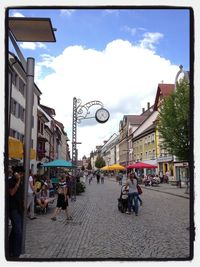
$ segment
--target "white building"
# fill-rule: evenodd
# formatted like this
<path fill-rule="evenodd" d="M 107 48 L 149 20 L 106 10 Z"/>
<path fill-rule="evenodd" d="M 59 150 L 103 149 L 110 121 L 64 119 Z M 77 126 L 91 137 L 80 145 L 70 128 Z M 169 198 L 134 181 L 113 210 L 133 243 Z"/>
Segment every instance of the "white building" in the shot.
<path fill-rule="evenodd" d="M 10 108 L 10 118 L 9 116 L 10 126 L 9 124 L 10 129 L 9 136 L 17 140 L 19 145 L 21 143 L 23 148 L 25 132 L 25 123 L 26 93 L 26 73 L 17 57 L 13 53 L 9 53 L 9 88 L 10 96 L 9 94 Z M 31 147 L 31 152 L 30 156 L 31 160 L 30 163 L 30 167 L 34 173 L 37 167 L 36 164 L 37 135 L 37 114 L 38 104 L 41 92 L 34 83 L 33 96 L 33 109 L 32 124 Z M 11 165 L 16 163 L 23 163 L 23 151 L 19 151 L 17 155 L 17 147 L 15 147 L 16 152 L 15 156 L 9 154 L 9 160 Z M 14 143 L 17 144 L 17 142 Z"/>

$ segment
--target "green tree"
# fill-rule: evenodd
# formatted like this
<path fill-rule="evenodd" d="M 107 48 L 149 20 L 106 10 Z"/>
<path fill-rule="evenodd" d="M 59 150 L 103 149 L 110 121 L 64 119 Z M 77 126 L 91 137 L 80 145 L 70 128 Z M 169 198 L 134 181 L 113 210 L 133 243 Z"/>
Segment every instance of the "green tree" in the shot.
<path fill-rule="evenodd" d="M 190 134 L 189 101 L 189 84 L 186 79 L 182 79 L 177 83 L 175 91 L 168 97 L 166 97 L 162 106 L 159 113 L 159 118 L 158 129 L 163 139 L 163 148 L 167 149 L 170 153 L 176 156 L 181 160 L 189 161 Z"/>
<path fill-rule="evenodd" d="M 102 159 L 104 158 L 100 156 L 100 155 L 98 155 L 96 160 L 95 163 L 95 167 L 97 168 L 101 168 L 105 166 L 106 164 L 104 159 Z"/>

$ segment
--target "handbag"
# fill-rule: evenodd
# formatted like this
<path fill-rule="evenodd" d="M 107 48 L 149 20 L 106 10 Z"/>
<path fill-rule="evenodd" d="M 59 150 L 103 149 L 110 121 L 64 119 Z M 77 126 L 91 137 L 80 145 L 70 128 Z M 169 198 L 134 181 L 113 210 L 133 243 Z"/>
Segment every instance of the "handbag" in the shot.
<path fill-rule="evenodd" d="M 139 195 L 143 193 L 143 192 L 140 186 L 138 184 L 137 187 L 138 193 Z"/>

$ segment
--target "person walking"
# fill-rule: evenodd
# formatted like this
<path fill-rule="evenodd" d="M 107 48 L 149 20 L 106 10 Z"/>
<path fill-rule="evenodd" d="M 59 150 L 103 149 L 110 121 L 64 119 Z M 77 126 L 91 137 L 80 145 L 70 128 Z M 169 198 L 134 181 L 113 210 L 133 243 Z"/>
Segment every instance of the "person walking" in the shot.
<path fill-rule="evenodd" d="M 89 177 L 88 182 L 89 180 L 89 184 L 91 184 L 93 177 L 93 173 L 91 171 L 88 176 Z"/>
<path fill-rule="evenodd" d="M 98 170 L 96 173 L 97 184 L 99 184 L 100 178 L 100 174 Z"/>
<path fill-rule="evenodd" d="M 34 216 L 35 202 L 35 187 L 33 181 L 33 175 L 30 169 L 29 173 L 28 184 L 28 188 L 27 205 L 27 213 L 30 220 L 32 220 L 36 219 L 35 214 Z"/>
<path fill-rule="evenodd" d="M 128 197 L 128 211 L 125 213 L 129 214 L 131 213 L 131 209 L 133 206 L 133 200 L 134 202 L 134 211 L 136 216 L 138 216 L 138 197 L 137 182 L 136 175 L 133 173 L 132 172 L 129 176 L 129 178 L 126 183 L 125 187 L 125 191 L 128 187 L 129 188 Z"/>
<path fill-rule="evenodd" d="M 101 182 L 101 184 L 104 184 L 104 173 L 102 171 L 100 174 Z"/>
<path fill-rule="evenodd" d="M 119 171 L 118 178 L 119 185 L 122 185 L 123 175 L 123 174 L 124 173 L 120 172 Z"/>
<path fill-rule="evenodd" d="M 69 215 L 68 208 L 67 209 L 68 205 L 67 190 L 67 188 L 65 178 L 66 177 L 62 176 L 58 186 L 58 195 L 56 208 L 54 214 L 52 218 L 51 216 L 51 220 L 54 221 L 57 219 L 57 215 L 59 214 L 61 210 L 65 211 L 67 221 L 68 220 L 72 220 L 72 216 Z"/>
<path fill-rule="evenodd" d="M 24 205 L 23 200 L 24 202 L 24 168 L 21 166 L 17 166 L 13 168 L 13 174 L 11 178 L 9 178 L 8 183 L 8 190 L 9 196 L 8 200 L 9 216 L 11 223 L 12 228 L 9 237 L 9 256 L 12 257 L 17 258 L 20 256 L 22 247 L 23 224 Z"/>

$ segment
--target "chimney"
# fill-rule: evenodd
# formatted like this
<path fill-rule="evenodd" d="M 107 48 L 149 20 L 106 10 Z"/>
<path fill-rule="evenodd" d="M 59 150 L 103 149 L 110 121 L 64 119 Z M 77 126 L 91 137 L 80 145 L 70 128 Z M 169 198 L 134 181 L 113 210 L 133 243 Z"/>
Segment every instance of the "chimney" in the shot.
<path fill-rule="evenodd" d="M 147 102 L 147 109 L 150 109 L 150 102 Z"/>
<path fill-rule="evenodd" d="M 146 112 L 145 111 L 145 108 L 142 108 L 142 113 Z"/>

